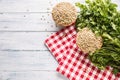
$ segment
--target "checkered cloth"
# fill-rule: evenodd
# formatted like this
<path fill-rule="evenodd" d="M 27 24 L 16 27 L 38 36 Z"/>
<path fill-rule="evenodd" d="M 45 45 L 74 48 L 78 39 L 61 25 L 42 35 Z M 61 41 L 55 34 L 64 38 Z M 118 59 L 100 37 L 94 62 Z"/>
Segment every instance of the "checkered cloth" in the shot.
<path fill-rule="evenodd" d="M 77 46 L 76 43 L 76 31 L 74 27 L 75 26 L 71 26 L 66 28 L 61 30 L 62 31 L 56 32 L 57 33 L 51 35 L 50 37 L 45 40 L 45 43 L 50 51 L 57 61 L 58 61 L 59 65 L 56 70 L 60 73 L 65 76 L 69 79 L 72 80 L 120 80 L 119 75 L 116 76 L 111 73 L 112 68 L 108 67 L 104 70 L 98 70 L 97 67 L 94 66 L 89 60 L 88 58 L 87 60 L 87 54 L 82 52 Z"/>

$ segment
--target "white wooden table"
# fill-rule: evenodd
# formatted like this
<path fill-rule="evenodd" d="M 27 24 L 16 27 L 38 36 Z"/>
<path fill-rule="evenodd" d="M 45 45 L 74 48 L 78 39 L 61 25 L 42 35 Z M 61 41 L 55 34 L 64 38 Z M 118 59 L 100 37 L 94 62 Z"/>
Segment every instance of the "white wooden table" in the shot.
<path fill-rule="evenodd" d="M 61 29 L 57 27 L 56 26 L 53 20 L 52 21 L 51 13 L 50 13 L 53 6 L 57 3 L 63 1 L 67 1 L 73 3 L 73 4 L 78 1 L 83 3 L 85 1 L 83 0 L 0 0 L 0 80 L 68 80 L 63 76 L 56 72 L 55 70 L 58 64 L 47 49 L 44 44 L 44 40 L 53 33 Z M 113 0 L 114 2 L 119 3 L 120 3 L 120 1 L 118 0 Z"/>

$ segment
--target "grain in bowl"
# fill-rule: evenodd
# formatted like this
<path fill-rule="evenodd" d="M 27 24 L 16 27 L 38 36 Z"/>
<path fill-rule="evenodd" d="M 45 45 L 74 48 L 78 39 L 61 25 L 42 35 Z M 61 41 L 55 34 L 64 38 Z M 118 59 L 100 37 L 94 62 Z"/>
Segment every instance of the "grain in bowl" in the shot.
<path fill-rule="evenodd" d="M 64 26 L 70 26 L 71 25 L 76 21 L 77 17 L 77 13 L 76 9 L 71 3 L 67 2 L 63 2 L 59 3 L 54 7 L 52 11 L 52 15 L 53 19 L 57 25 Z"/>
<path fill-rule="evenodd" d="M 97 36 L 92 32 L 93 31 L 86 27 L 82 29 L 77 33 L 76 42 L 76 43 L 81 50 L 86 53 L 94 53 L 96 50 L 101 48 L 103 43 L 102 41 L 102 37 L 98 36 Z"/>

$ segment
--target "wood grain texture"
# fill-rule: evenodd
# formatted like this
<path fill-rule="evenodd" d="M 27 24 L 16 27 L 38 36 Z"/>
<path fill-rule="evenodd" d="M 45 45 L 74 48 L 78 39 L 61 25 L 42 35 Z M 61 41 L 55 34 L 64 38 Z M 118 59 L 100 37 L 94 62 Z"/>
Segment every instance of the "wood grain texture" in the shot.
<path fill-rule="evenodd" d="M 17 51 L 22 50 L 22 51 L 26 50 L 30 50 L 39 51 L 48 50 L 44 44 L 45 39 L 51 35 L 52 33 L 56 33 L 54 32 L 0 32 L 0 50 L 3 51 L 8 51 L 12 50 L 13 51 Z"/>
<path fill-rule="evenodd" d="M 84 3 L 84 0 L 0 0 L 0 80 L 69 80 L 63 76 L 55 71 L 55 70 L 58 65 L 58 64 L 54 58 L 50 53 L 44 44 L 44 40 L 53 33 L 60 30 L 61 29 L 60 27 L 56 27 L 56 25 L 52 19 L 51 12 L 53 5 L 54 7 L 56 3 L 65 1 L 69 2 L 73 4 L 76 2 L 79 2 Z M 120 11 L 120 1 L 118 0 L 111 0 L 114 2 L 118 4 L 118 8 Z"/>
<path fill-rule="evenodd" d="M 36 32 L 41 31 L 47 31 L 45 32 L 50 31 L 56 31 L 60 30 L 60 27 L 56 27 L 55 23 L 54 22 L 50 13 L 13 13 L 7 14 L 9 13 L 2 13 L 4 14 L 0 14 L 0 31 L 22 31 L 26 32 L 27 31 L 35 31 L 33 32 L 38 31 Z"/>
<path fill-rule="evenodd" d="M 53 33 L 59 30 L 61 28 L 56 27 L 55 23 L 53 21 L 50 13 L 50 9 L 52 5 L 52 4 L 56 3 L 56 0 L 52 1 L 52 2 L 49 0 L 17 0 L 0 0 L 0 65 L 0 80 L 65 80 L 66 78 L 62 76 L 58 73 L 55 70 L 58 64 L 47 49 L 44 44 L 44 40 Z"/>
<path fill-rule="evenodd" d="M 81 3 L 85 1 L 83 0 L 0 0 L 0 10 L 1 14 L 3 11 L 4 13 L 7 12 L 11 12 L 9 13 L 14 12 L 28 12 L 26 13 L 33 12 L 31 13 L 36 12 L 48 12 L 46 13 L 51 12 L 53 5 L 54 7 L 56 3 L 66 1 L 72 3 L 74 3 L 80 1 Z"/>
<path fill-rule="evenodd" d="M 13 72 L 9 72 L 3 71 L 5 72 L 0 72 L 0 80 L 69 80 L 65 78 L 65 77 L 54 71 L 27 71 Z"/>
<path fill-rule="evenodd" d="M 48 9 L 51 5 L 49 3 L 50 0 L 0 0 L 0 11 L 3 12 L 47 12 L 50 10 Z M 56 0 L 51 1 L 53 0 L 50 1 L 54 2 L 55 1 L 56 3 Z"/>
<path fill-rule="evenodd" d="M 56 3 L 65 1 L 69 2 L 73 4 L 76 2 L 80 2 L 83 3 L 86 1 L 84 0 L 0 0 L 0 12 L 3 13 L 10 12 L 8 13 L 15 12 L 28 12 L 26 13 L 33 12 L 31 13 L 38 12 L 48 12 L 46 13 L 51 12 L 52 8 Z M 111 0 L 114 2 L 118 4 L 119 6 L 119 0 Z M 119 8 L 120 10 L 120 7 Z"/>
<path fill-rule="evenodd" d="M 49 51 L 8 51 L 10 52 L 6 51 L 0 51 L 0 65 L 1 63 L 0 67 L 0 71 L 55 71 L 58 63 L 56 61 Z"/>

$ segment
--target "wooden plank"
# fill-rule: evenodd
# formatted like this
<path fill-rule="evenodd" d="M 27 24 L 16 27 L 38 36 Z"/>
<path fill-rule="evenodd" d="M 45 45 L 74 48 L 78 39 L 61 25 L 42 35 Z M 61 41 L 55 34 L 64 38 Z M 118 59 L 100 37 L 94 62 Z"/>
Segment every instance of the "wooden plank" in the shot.
<path fill-rule="evenodd" d="M 76 2 L 79 2 L 84 3 L 85 0 L 0 0 L 0 10 L 1 14 L 3 12 L 51 12 L 52 8 L 56 3 L 65 1 L 70 2 L 73 4 Z M 111 0 L 116 3 L 120 6 L 120 1 L 118 0 Z M 120 7 L 119 8 L 120 10 Z"/>
<path fill-rule="evenodd" d="M 57 31 L 61 29 L 61 27 L 56 27 L 55 23 L 54 22 L 50 13 L 10 13 L 12 14 L 6 13 L 2 13 L 4 14 L 0 14 L 0 31 Z"/>
<path fill-rule="evenodd" d="M 56 68 L 58 64 L 56 60 L 54 58 L 49 51 L 0 51 L 0 71 L 55 71 Z"/>
<path fill-rule="evenodd" d="M 48 50 L 44 44 L 45 39 L 53 33 L 56 33 L 54 32 L 0 32 L 0 50 L 4 51 L 8 51 L 13 50 L 13 51 L 16 50 L 14 51 L 19 50 L 24 50 L 22 51 L 27 50 L 32 50 L 37 51 L 44 50 Z"/>
<path fill-rule="evenodd" d="M 50 11 L 49 7 L 51 7 L 54 2 L 55 4 L 56 0 L 0 0 L 0 12 L 49 12 Z"/>
<path fill-rule="evenodd" d="M 83 2 L 85 1 L 83 0 L 0 0 L 0 10 L 1 14 L 3 12 L 51 12 L 53 5 L 54 7 L 56 3 L 57 4 L 59 2 L 68 1 L 66 2 L 71 2 L 73 5 L 75 2 L 79 2 L 78 1 L 82 3 Z"/>
<path fill-rule="evenodd" d="M 51 71 L 53 72 L 49 71 L 28 71 L 26 72 L 0 72 L 0 80 L 69 80 L 67 78 L 60 74 L 56 72 Z"/>

